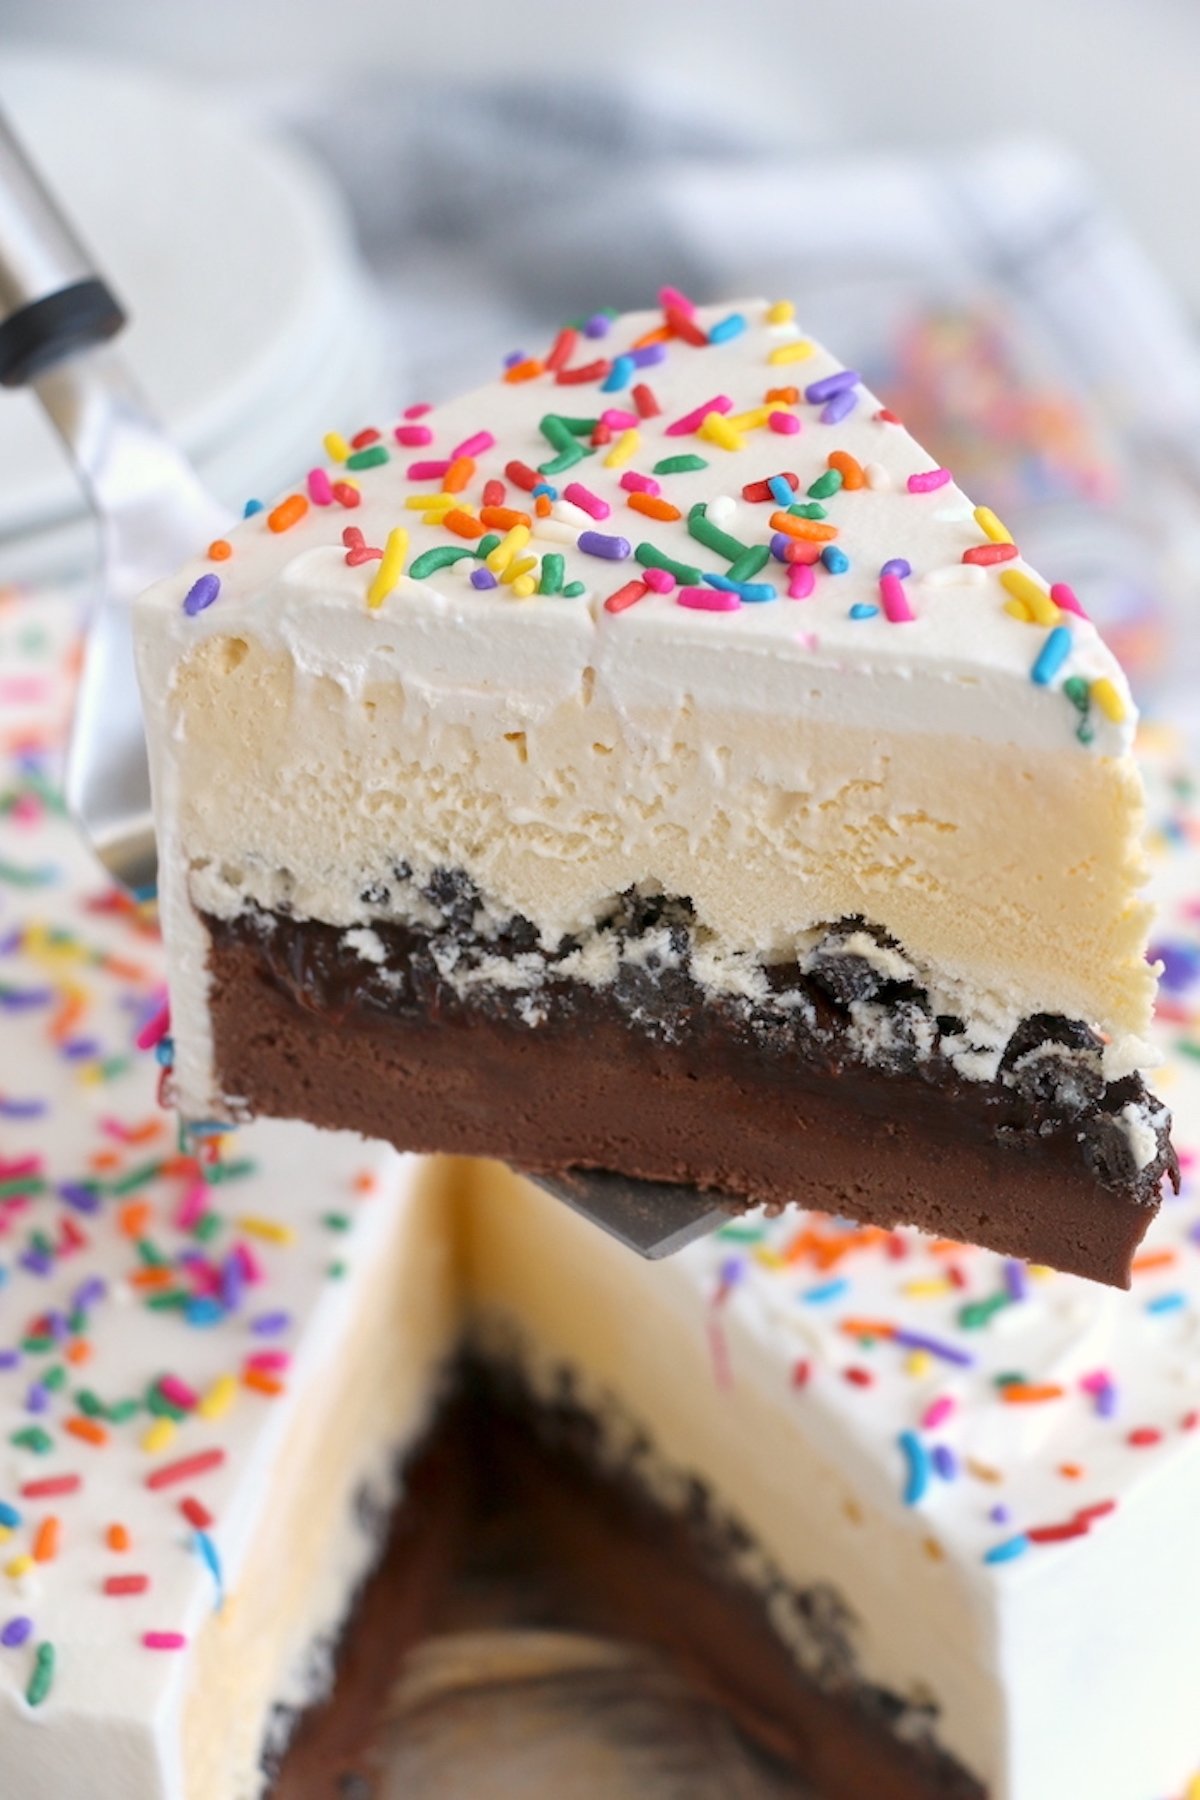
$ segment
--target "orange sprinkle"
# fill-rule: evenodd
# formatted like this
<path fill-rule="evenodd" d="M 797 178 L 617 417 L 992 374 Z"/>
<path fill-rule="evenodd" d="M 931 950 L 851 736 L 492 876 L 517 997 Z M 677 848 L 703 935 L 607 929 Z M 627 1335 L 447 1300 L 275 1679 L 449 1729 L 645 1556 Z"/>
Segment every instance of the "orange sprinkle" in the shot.
<path fill-rule="evenodd" d="M 1063 1397 L 1065 1391 L 1060 1385 L 1051 1383 L 1042 1384 L 1008 1383 L 1001 1390 L 1001 1398 L 1005 1404 L 1035 1404 L 1054 1400 Z"/>
<path fill-rule="evenodd" d="M 162 1134 L 163 1122 L 157 1118 L 152 1117 L 135 1126 L 124 1126 L 124 1140 L 130 1144 L 142 1144 Z"/>
<path fill-rule="evenodd" d="M 118 1151 L 111 1149 L 102 1149 L 91 1154 L 88 1160 L 90 1169 L 96 1172 L 101 1173 L 113 1171 L 121 1166 L 123 1159 Z"/>
<path fill-rule="evenodd" d="M 853 1318 L 842 1320 L 840 1328 L 844 1334 L 857 1337 L 890 1338 L 895 1335 L 896 1327 L 886 1321 L 859 1319 Z"/>
<path fill-rule="evenodd" d="M 303 494 L 295 493 L 286 498 L 268 514 L 267 525 L 272 532 L 281 533 L 291 528 L 307 513 L 309 506 L 308 500 Z"/>
<path fill-rule="evenodd" d="M 764 398 L 765 403 L 780 403 L 786 405 L 792 405 L 797 404 L 800 398 L 800 392 L 796 386 L 773 387 L 767 391 Z"/>
<path fill-rule="evenodd" d="M 633 342 L 631 349 L 638 349 L 669 341 L 676 335 L 669 326 L 662 325 L 649 329 Z"/>
<path fill-rule="evenodd" d="M 119 1208 L 118 1219 L 120 1228 L 124 1235 L 135 1239 L 144 1235 L 152 1216 L 152 1208 L 148 1202 L 132 1202 Z"/>
<path fill-rule="evenodd" d="M 1060 1474 L 1065 1478 L 1075 1480 L 1081 1478 L 1085 1472 L 1081 1465 L 1074 1463 L 1065 1463 L 1059 1467 Z"/>
<path fill-rule="evenodd" d="M 34 1561 L 38 1563 L 50 1563 L 58 1557 L 61 1539 L 61 1527 L 59 1519 L 52 1515 L 42 1521 L 35 1536 L 32 1553 Z"/>
<path fill-rule="evenodd" d="M 460 457 L 452 461 L 442 481 L 442 491 L 449 493 L 460 493 L 466 488 L 475 472 L 476 465 L 474 459 L 467 457 Z"/>
<path fill-rule="evenodd" d="M 269 1397 L 278 1397 L 286 1391 L 284 1382 L 266 1370 L 252 1368 L 245 1371 L 242 1376 L 243 1385 L 247 1388 Z"/>
<path fill-rule="evenodd" d="M 866 483 L 864 471 L 856 459 L 847 451 L 837 450 L 829 455 L 827 461 L 829 468 L 842 474 L 843 480 L 843 490 L 854 491 L 863 488 Z"/>
<path fill-rule="evenodd" d="M 194 1156 L 179 1154 L 175 1154 L 163 1160 L 160 1166 L 160 1171 L 163 1176 L 197 1178 L 200 1172 L 199 1164 Z"/>
<path fill-rule="evenodd" d="M 630 508 L 652 518 L 665 521 L 677 520 L 682 517 L 681 510 L 666 500 L 643 492 L 636 491 L 628 494 L 628 504 Z"/>
<path fill-rule="evenodd" d="M 91 1359 L 93 1352 L 92 1344 L 86 1339 L 79 1338 L 72 1341 L 68 1346 L 65 1352 L 65 1360 L 73 1366 L 78 1367 L 84 1365 Z"/>
<path fill-rule="evenodd" d="M 546 517 L 550 516 L 551 510 L 551 503 L 548 496 L 543 494 L 536 497 L 535 504 L 535 512 L 538 517 Z"/>
<path fill-rule="evenodd" d="M 109 1435 L 104 1426 L 97 1421 L 83 1416 L 67 1419 L 65 1430 L 74 1437 L 95 1447 L 105 1447 L 109 1440 Z"/>
<path fill-rule="evenodd" d="M 531 380 L 543 373 L 544 365 L 539 359 L 529 358 L 506 369 L 504 376 L 504 380 L 509 383 L 517 383 Z"/>
<path fill-rule="evenodd" d="M 838 536 L 837 527 L 824 522 L 797 517 L 783 510 L 771 514 L 770 523 L 772 529 L 802 540 L 818 542 L 830 542 Z"/>
<path fill-rule="evenodd" d="M 1177 1252 L 1169 1247 L 1160 1250 L 1144 1252 L 1135 1257 L 1132 1263 L 1132 1272 L 1136 1274 L 1173 1266 L 1177 1260 Z"/>
<path fill-rule="evenodd" d="M 219 538 L 212 541 L 208 548 L 209 560 L 222 561 L 229 559 L 232 555 L 232 547 L 228 540 Z"/>
<path fill-rule="evenodd" d="M 486 527 L 481 521 L 461 508 L 453 508 L 445 514 L 441 521 L 442 526 L 460 537 L 472 539 L 482 537 L 485 533 Z"/>
<path fill-rule="evenodd" d="M 126 1553 L 131 1547 L 131 1536 L 127 1527 L 119 1523 L 114 1523 L 107 1529 L 106 1540 L 109 1549 L 117 1553 Z"/>
<path fill-rule="evenodd" d="M 352 1185 L 355 1192 L 361 1194 L 373 1193 L 377 1185 L 376 1177 L 369 1171 L 364 1170 L 359 1172 L 354 1178 Z"/>
<path fill-rule="evenodd" d="M 131 1286 L 141 1291 L 161 1289 L 171 1286 L 173 1279 L 172 1273 L 169 1269 L 158 1267 L 146 1267 L 134 1271 L 128 1278 Z"/>
<path fill-rule="evenodd" d="M 70 991 L 64 997 L 50 1024 L 50 1033 L 55 1042 L 61 1042 L 68 1037 L 85 1012 L 86 1004 L 81 994 L 75 991 Z"/>
<path fill-rule="evenodd" d="M 104 970 L 122 979 L 145 983 L 148 979 L 146 968 L 121 957 L 109 956 L 104 959 Z"/>
<path fill-rule="evenodd" d="M 532 522 L 530 515 L 524 512 L 498 505 L 481 507 L 480 518 L 486 526 L 507 531 L 518 525 L 530 526 Z"/>

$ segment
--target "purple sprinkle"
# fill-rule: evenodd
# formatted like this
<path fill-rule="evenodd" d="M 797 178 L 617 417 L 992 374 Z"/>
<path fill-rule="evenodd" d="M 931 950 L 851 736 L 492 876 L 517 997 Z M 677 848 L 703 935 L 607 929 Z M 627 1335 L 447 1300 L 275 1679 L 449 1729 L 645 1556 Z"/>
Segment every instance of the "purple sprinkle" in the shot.
<path fill-rule="evenodd" d="M 21 1352 L 12 1348 L 6 1350 L 0 1350 L 0 1371 L 11 1371 L 19 1367 L 21 1362 Z"/>
<path fill-rule="evenodd" d="M 1011 1512 L 1009 1507 L 1001 1502 L 991 1508 L 988 1516 L 991 1522 L 1002 1525 L 1011 1522 Z"/>
<path fill-rule="evenodd" d="M 35 1415 L 45 1414 L 50 1405 L 50 1393 L 41 1382 L 34 1382 L 29 1388 L 26 1396 L 25 1407 L 28 1412 Z"/>
<path fill-rule="evenodd" d="M 24 1268 L 27 1272 L 42 1277 L 46 1277 L 51 1273 L 53 1266 L 53 1259 L 41 1252 L 31 1249 L 23 1253 L 19 1259 L 20 1266 Z"/>
<path fill-rule="evenodd" d="M 770 541 L 770 549 L 772 554 L 779 562 L 787 563 L 787 552 L 789 545 L 794 541 L 788 534 L 780 532 L 773 535 Z"/>
<path fill-rule="evenodd" d="M 1146 955 L 1150 962 L 1162 961 L 1163 967 L 1160 979 L 1163 987 L 1172 992 L 1184 991 L 1192 985 L 1200 975 L 1200 952 L 1195 947 L 1183 944 L 1159 943 L 1151 946 Z"/>
<path fill-rule="evenodd" d="M 907 559 L 899 557 L 890 559 L 881 567 L 880 574 L 881 578 L 892 575 L 900 579 L 908 579 L 912 573 L 911 565 Z"/>
<path fill-rule="evenodd" d="M 604 534 L 588 530 L 581 533 L 577 541 L 577 548 L 586 554 L 610 560 L 623 560 L 631 555 L 631 547 L 628 541 L 622 537 Z"/>
<path fill-rule="evenodd" d="M 932 1448 L 931 1457 L 936 1472 L 943 1480 L 950 1481 L 955 1479 L 958 1473 L 958 1460 L 952 1448 L 945 1444 L 937 1444 Z"/>
<path fill-rule="evenodd" d="M 1099 1416 L 1106 1419 L 1112 1418 L 1117 1413 L 1118 1396 L 1116 1387 L 1110 1383 L 1106 1383 L 1096 1394 L 1096 1411 Z"/>
<path fill-rule="evenodd" d="M 526 352 L 518 349 L 511 352 L 506 355 L 503 360 L 505 368 L 513 368 L 528 360 Z"/>
<path fill-rule="evenodd" d="M 64 1202 L 75 1210 L 86 1215 L 95 1214 L 100 1208 L 101 1203 L 99 1195 L 94 1188 L 83 1182 L 67 1182 L 58 1184 L 58 1195 Z"/>
<path fill-rule="evenodd" d="M 583 327 L 584 335 L 590 339 L 597 339 L 605 337 L 611 328 L 612 320 L 607 314 L 597 313 L 588 318 L 585 322 Z"/>
<path fill-rule="evenodd" d="M 719 1278 L 722 1285 L 727 1287 L 735 1285 L 744 1275 L 746 1265 L 744 1258 L 735 1256 L 723 1260 L 719 1267 Z"/>
<path fill-rule="evenodd" d="M 10 1620 L 0 1631 L 0 1646 L 7 1648 L 18 1648 L 24 1645 L 32 1635 L 34 1627 L 32 1619 L 24 1616 L 19 1616 Z"/>
<path fill-rule="evenodd" d="M 21 928 L 14 928 L 5 934 L 0 940 L 0 955 L 5 956 L 13 954 L 22 948 L 23 936 Z"/>
<path fill-rule="evenodd" d="M 823 404 L 837 395 L 854 388 L 860 383 L 861 378 L 858 372 L 851 369 L 843 369 L 810 384 L 805 390 L 805 399 L 812 404 Z"/>
<path fill-rule="evenodd" d="M 489 568 L 479 567 L 470 574 L 470 582 L 473 587 L 480 590 L 494 589 L 499 585 L 497 578 Z"/>
<path fill-rule="evenodd" d="M 71 1298 L 72 1311 L 85 1312 L 90 1310 L 104 1299 L 107 1293 L 107 1284 L 102 1278 L 95 1276 L 81 1284 L 75 1291 Z"/>
<path fill-rule="evenodd" d="M 11 1119 L 31 1119 L 43 1116 L 48 1111 L 48 1102 L 33 1098 L 21 1100 L 13 1099 L 0 1099 L 0 1117 Z"/>
<path fill-rule="evenodd" d="M 958 1346 L 924 1334 L 898 1329 L 893 1335 L 892 1341 L 899 1347 L 916 1350 L 924 1350 L 944 1360 L 963 1367 L 974 1366 L 974 1356 Z"/>
<path fill-rule="evenodd" d="M 66 1314 L 59 1310 L 53 1310 L 44 1315 L 44 1321 L 49 1334 L 56 1342 L 61 1343 L 70 1336 L 70 1324 Z"/>
<path fill-rule="evenodd" d="M 638 368 L 642 368 L 659 364 L 666 360 L 668 353 L 667 344 L 658 342 L 636 348 L 627 353 Z"/>
<path fill-rule="evenodd" d="M 220 579 L 215 573 L 207 572 L 199 577 L 188 591 L 183 602 L 183 609 L 186 615 L 194 616 L 211 606 L 219 596 L 221 585 Z"/>
<path fill-rule="evenodd" d="M 245 1287 L 245 1275 L 240 1260 L 234 1255 L 227 1257 L 222 1267 L 220 1284 L 222 1301 L 228 1311 L 233 1312 L 240 1303 Z"/>
<path fill-rule="evenodd" d="M 67 1060 L 85 1060 L 99 1055 L 101 1048 L 99 1040 L 92 1038 L 74 1038 L 61 1045 L 61 1052 Z"/>
<path fill-rule="evenodd" d="M 1006 1289 L 1011 1300 L 1018 1303 L 1027 1299 L 1029 1292 L 1029 1280 L 1025 1265 L 1017 1259 L 1007 1259 L 1004 1265 L 1004 1277 Z"/>
<path fill-rule="evenodd" d="M 858 396 L 852 389 L 848 388 L 835 394 L 824 406 L 819 415 L 820 422 L 824 424 L 836 424 L 845 418 L 857 408 Z"/>
<path fill-rule="evenodd" d="M 287 1331 L 292 1323 L 292 1315 L 286 1311 L 282 1310 L 264 1314 L 251 1321 L 250 1329 L 254 1334 L 263 1336 L 276 1335 Z"/>
<path fill-rule="evenodd" d="M 6 989 L 0 996 L 0 1006 L 9 1011 L 21 1011 L 48 1004 L 55 998 L 50 988 L 30 988 L 28 989 Z"/>

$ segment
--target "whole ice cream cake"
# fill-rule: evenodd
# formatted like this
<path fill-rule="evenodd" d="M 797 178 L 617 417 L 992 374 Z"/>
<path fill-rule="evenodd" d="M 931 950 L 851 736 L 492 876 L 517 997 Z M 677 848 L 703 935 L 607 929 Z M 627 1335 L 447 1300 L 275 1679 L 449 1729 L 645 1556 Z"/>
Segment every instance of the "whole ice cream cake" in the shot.
<path fill-rule="evenodd" d="M 1032 571 L 998 518 L 973 504 L 849 370 L 801 332 L 786 304 L 699 308 L 668 292 L 659 311 L 584 320 L 480 390 L 327 445 L 324 464 L 139 603 L 137 629 L 156 793 L 180 1108 L 192 1119 L 274 1114 L 359 1129 L 407 1148 L 491 1154 L 533 1171 L 589 1167 L 720 1191 L 744 1203 L 813 1205 L 887 1227 L 903 1220 L 1122 1285 L 1173 1161 L 1166 1113 L 1142 1080 L 1155 978 L 1146 956 L 1141 783 L 1131 752 L 1135 716 L 1126 681 L 1072 592 Z"/>

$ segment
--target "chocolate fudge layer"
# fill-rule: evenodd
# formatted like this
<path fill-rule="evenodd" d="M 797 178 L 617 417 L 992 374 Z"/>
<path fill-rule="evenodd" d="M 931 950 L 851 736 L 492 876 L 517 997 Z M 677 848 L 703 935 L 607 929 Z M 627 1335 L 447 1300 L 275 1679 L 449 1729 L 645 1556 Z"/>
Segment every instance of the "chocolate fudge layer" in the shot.
<path fill-rule="evenodd" d="M 597 986 L 564 972 L 578 963 L 576 942 L 546 955 L 523 920 L 480 934 L 469 885 L 447 876 L 438 887 L 444 922 L 435 932 L 375 919 L 367 933 L 251 910 L 228 921 L 210 917 L 213 1028 L 222 1088 L 259 1112 L 355 1129 L 410 1149 L 493 1155 L 533 1172 L 592 1167 L 719 1192 L 745 1205 L 794 1203 L 889 1227 L 900 1222 L 1126 1287 L 1133 1254 L 1157 1208 L 1163 1175 L 1179 1176 L 1165 1112 L 1136 1074 L 1106 1082 L 1099 1039 L 1079 1023 L 1050 1016 L 1024 1020 L 1005 1050 L 993 1080 L 965 1079 L 952 1061 L 962 1022 L 934 1014 L 897 945 L 857 919 L 829 928 L 800 962 L 770 966 L 760 993 L 705 994 L 693 971 L 702 951 L 687 901 L 627 895 L 614 903 L 603 937 L 615 977 Z"/>

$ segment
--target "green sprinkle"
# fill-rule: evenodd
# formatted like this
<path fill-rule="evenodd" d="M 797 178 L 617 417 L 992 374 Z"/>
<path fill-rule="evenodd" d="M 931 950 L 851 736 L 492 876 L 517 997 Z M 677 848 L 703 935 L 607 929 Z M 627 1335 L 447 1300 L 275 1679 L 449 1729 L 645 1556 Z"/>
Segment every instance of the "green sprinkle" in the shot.
<path fill-rule="evenodd" d="M 103 1060 L 91 1066 L 99 1075 L 102 1080 L 107 1081 L 117 1079 L 129 1071 L 133 1064 L 133 1058 L 129 1056 L 115 1056 Z"/>
<path fill-rule="evenodd" d="M 746 556 L 748 549 L 746 545 L 711 522 L 707 516 L 707 509 L 705 503 L 697 503 L 688 511 L 687 528 L 689 535 L 697 541 L 732 563 Z"/>
<path fill-rule="evenodd" d="M 588 448 L 569 438 L 567 443 L 558 456 L 537 466 L 540 474 L 555 475 L 565 472 L 592 452 Z"/>
<path fill-rule="evenodd" d="M 744 1243 L 756 1243 L 761 1241 L 765 1234 L 761 1228 L 731 1225 L 719 1229 L 716 1235 L 722 1241 Z"/>
<path fill-rule="evenodd" d="M 325 1228 L 334 1232 L 345 1232 L 351 1229 L 352 1222 L 350 1216 L 344 1213 L 332 1212 L 322 1216 L 322 1223 Z"/>
<path fill-rule="evenodd" d="M 327 1272 L 328 1278 L 335 1280 L 339 1280 L 345 1277 L 347 1270 L 347 1265 L 341 1261 L 334 1261 L 328 1265 Z"/>
<path fill-rule="evenodd" d="M 40 1257 L 53 1258 L 55 1250 L 54 1242 L 45 1231 L 38 1230 L 31 1233 L 29 1241 L 31 1247 Z"/>
<path fill-rule="evenodd" d="M 47 1182 L 41 1178 L 26 1177 L 0 1180 L 0 1200 L 24 1197 L 34 1197 L 46 1192 Z"/>
<path fill-rule="evenodd" d="M 546 553 L 542 560 L 538 590 L 540 595 L 558 595 L 562 589 L 565 570 L 565 558 L 559 553 Z"/>
<path fill-rule="evenodd" d="M 806 490 L 810 498 L 819 500 L 832 496 L 843 487 L 843 476 L 837 469 L 827 469 Z"/>
<path fill-rule="evenodd" d="M 351 454 L 346 460 L 345 466 L 348 470 L 359 471 L 386 464 L 390 459 L 389 450 L 382 444 L 374 444 Z"/>
<path fill-rule="evenodd" d="M 34 1708 L 41 1706 L 48 1697 L 52 1687 L 55 1673 L 55 1649 L 51 1643 L 41 1643 L 37 1649 L 34 1666 L 26 1691 L 26 1698 L 29 1705 Z"/>
<path fill-rule="evenodd" d="M 18 1448 L 27 1449 L 33 1453 L 41 1456 L 48 1455 L 54 1448 L 54 1438 L 39 1426 L 29 1426 L 11 1435 L 9 1440 L 11 1444 Z"/>
<path fill-rule="evenodd" d="M 443 546 L 430 549 L 418 556 L 412 563 L 408 572 L 411 579 L 421 580 L 465 558 L 473 558 L 474 552 L 470 547 Z"/>
<path fill-rule="evenodd" d="M 112 1423 L 118 1425 L 126 1423 L 141 1411 L 140 1403 L 133 1399 L 127 1399 L 109 1405 L 106 1410 L 106 1417 Z"/>
<path fill-rule="evenodd" d="M 483 560 L 497 547 L 502 540 L 502 534 L 491 531 L 478 540 L 475 546 L 474 553 L 478 559 Z"/>
<path fill-rule="evenodd" d="M 107 1193 L 113 1197 L 121 1197 L 155 1179 L 161 1171 L 161 1161 L 155 1160 L 137 1166 L 119 1178 L 107 1184 Z"/>
<path fill-rule="evenodd" d="M 755 545 L 748 548 L 744 555 L 732 563 L 727 573 L 730 580 L 749 583 L 765 566 L 770 559 L 771 552 L 768 546 Z"/>
<path fill-rule="evenodd" d="M 702 571 L 696 567 L 680 563 L 659 550 L 652 544 L 643 542 L 636 547 L 634 553 L 635 560 L 644 567 L 663 569 L 671 573 L 681 586 L 699 586 L 703 579 Z"/>
<path fill-rule="evenodd" d="M 223 1222 L 221 1216 L 217 1212 L 209 1211 L 201 1215 L 196 1221 L 193 1227 L 192 1236 L 202 1243 L 207 1243 L 220 1231 Z"/>
<path fill-rule="evenodd" d="M 145 1301 L 146 1309 L 158 1312 L 187 1309 L 191 1296 L 184 1290 L 169 1290 L 150 1295 Z"/>
<path fill-rule="evenodd" d="M 599 426 L 601 422 L 599 418 L 574 418 L 556 414 L 561 424 L 569 433 L 576 437 L 583 436 L 590 437 Z"/>
<path fill-rule="evenodd" d="M 158 1269 L 169 1267 L 169 1260 L 150 1239 L 139 1239 L 136 1244 L 136 1251 L 143 1266 L 147 1268 Z"/>
<path fill-rule="evenodd" d="M 965 1329 L 979 1329 L 989 1324 L 993 1316 L 1010 1303 L 1007 1292 L 1000 1292 L 987 1299 L 968 1303 L 961 1308 L 958 1315 L 958 1324 Z"/>
<path fill-rule="evenodd" d="M 258 1164 L 248 1157 L 227 1162 L 216 1163 L 207 1169 L 207 1184 L 216 1185 L 245 1178 L 257 1174 Z"/>
<path fill-rule="evenodd" d="M 791 515 L 812 520 L 825 520 L 828 516 L 828 511 L 825 507 L 815 502 L 799 502 L 791 505 L 786 509 Z"/>
<path fill-rule="evenodd" d="M 52 1392 L 57 1392 L 61 1390 L 67 1379 L 67 1373 L 65 1367 L 60 1364 L 54 1366 L 41 1375 L 40 1380 L 41 1385 Z"/>
<path fill-rule="evenodd" d="M 179 1422 L 188 1416 L 187 1410 L 170 1401 L 155 1384 L 146 1392 L 145 1403 L 146 1408 L 153 1417 L 170 1419 Z"/>
<path fill-rule="evenodd" d="M 586 584 L 580 581 L 573 581 L 565 586 L 562 591 L 563 597 L 574 598 L 581 596 L 587 591 Z"/>
<path fill-rule="evenodd" d="M 692 453 L 686 453 L 665 458 L 653 465 L 652 473 L 655 475 L 690 472 L 702 470 L 709 466 L 704 458 Z"/>
<path fill-rule="evenodd" d="M 104 1404 L 91 1389 L 83 1389 L 76 1392 L 75 1403 L 79 1411 L 86 1417 L 93 1419 L 98 1419 L 106 1416 L 106 1409 Z"/>
<path fill-rule="evenodd" d="M 1001 1389 L 1012 1386 L 1026 1386 L 1027 1378 L 1025 1374 L 1014 1371 L 998 1372 L 993 1378 L 995 1386 Z"/>
<path fill-rule="evenodd" d="M 1178 1040 L 1175 1045 L 1179 1053 L 1195 1061 L 1200 1061 L 1200 1043 L 1189 1040 Z"/>
<path fill-rule="evenodd" d="M 1071 676 L 1062 683 L 1062 691 L 1080 715 L 1076 732 L 1077 740 L 1086 745 L 1093 741 L 1095 733 L 1091 718 L 1091 707 L 1090 686 L 1086 679 L 1078 676 Z"/>
<path fill-rule="evenodd" d="M 572 431 L 568 422 L 559 415 L 551 413 L 543 416 L 539 423 L 539 431 L 556 450 L 563 451 L 576 448 Z"/>
<path fill-rule="evenodd" d="M 46 1353 L 56 1348 L 56 1340 L 51 1337 L 31 1336 L 23 1338 L 21 1347 L 26 1354 L 35 1355 Z"/>

